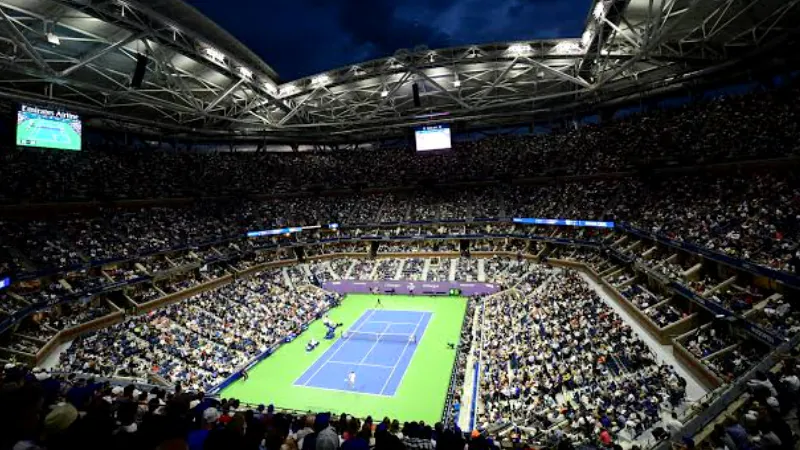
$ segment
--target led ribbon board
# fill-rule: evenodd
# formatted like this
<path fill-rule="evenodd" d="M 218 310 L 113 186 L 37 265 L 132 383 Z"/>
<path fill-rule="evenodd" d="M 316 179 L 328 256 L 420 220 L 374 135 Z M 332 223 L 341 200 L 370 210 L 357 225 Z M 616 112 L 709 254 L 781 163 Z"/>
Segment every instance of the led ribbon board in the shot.
<path fill-rule="evenodd" d="M 543 225 L 566 226 L 587 227 L 610 228 L 615 228 L 615 222 L 578 220 L 560 219 L 527 218 L 513 218 L 514 223 L 534 225 Z"/>

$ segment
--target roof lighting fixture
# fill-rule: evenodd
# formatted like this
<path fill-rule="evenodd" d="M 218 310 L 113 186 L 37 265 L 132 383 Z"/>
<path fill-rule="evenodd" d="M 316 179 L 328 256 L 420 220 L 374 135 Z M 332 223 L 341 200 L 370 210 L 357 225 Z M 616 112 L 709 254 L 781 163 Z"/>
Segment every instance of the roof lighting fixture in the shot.
<path fill-rule="evenodd" d="M 507 48 L 507 53 L 514 56 L 521 56 L 529 54 L 533 51 L 529 44 L 512 44 Z"/>
<path fill-rule="evenodd" d="M 293 85 L 289 84 L 280 88 L 279 92 L 281 96 L 288 96 L 292 95 L 297 92 L 297 88 Z"/>
<path fill-rule="evenodd" d="M 384 89 L 385 90 L 382 90 L 380 95 L 381 95 L 382 98 L 388 97 L 389 93 L 388 90 Z"/>
<path fill-rule="evenodd" d="M 461 81 L 459 79 L 455 79 L 454 84 L 453 82 L 454 87 L 459 88 L 461 85 Z"/>
<path fill-rule="evenodd" d="M 558 42 L 550 51 L 549 54 L 559 54 L 568 55 L 584 53 L 581 49 L 579 44 L 574 40 L 566 40 Z"/>
<path fill-rule="evenodd" d="M 46 38 L 49 43 L 56 46 L 60 45 L 60 40 L 58 36 L 51 32 L 46 33 Z"/>
<path fill-rule="evenodd" d="M 605 17 L 606 13 L 606 8 L 604 3 L 603 0 L 599 0 L 595 7 L 593 11 L 593 15 L 596 20 L 601 20 Z"/>
<path fill-rule="evenodd" d="M 318 87 L 324 86 L 330 83 L 331 81 L 331 77 L 326 74 L 322 74 L 315 77 L 311 79 L 311 84 Z"/>
<path fill-rule="evenodd" d="M 352 66 L 351 70 L 355 76 L 362 76 L 366 74 L 366 71 L 359 66 L 357 65 L 353 65 L 355 66 Z"/>
<path fill-rule="evenodd" d="M 220 64 L 224 64 L 225 60 L 225 55 L 218 50 L 210 46 L 205 46 L 202 50 L 204 55 L 209 59 L 215 62 Z"/>
<path fill-rule="evenodd" d="M 243 66 L 239 66 L 238 69 L 239 73 L 241 77 L 247 79 L 251 79 L 253 75 L 253 72 L 249 69 Z"/>
<path fill-rule="evenodd" d="M 270 82 L 264 82 L 263 85 L 264 89 L 270 94 L 272 95 L 276 95 L 278 91 L 277 87 L 275 85 Z"/>
<path fill-rule="evenodd" d="M 586 29 L 582 35 L 581 39 L 581 43 L 584 48 L 588 47 L 591 43 L 593 39 L 593 31 L 589 29 Z"/>

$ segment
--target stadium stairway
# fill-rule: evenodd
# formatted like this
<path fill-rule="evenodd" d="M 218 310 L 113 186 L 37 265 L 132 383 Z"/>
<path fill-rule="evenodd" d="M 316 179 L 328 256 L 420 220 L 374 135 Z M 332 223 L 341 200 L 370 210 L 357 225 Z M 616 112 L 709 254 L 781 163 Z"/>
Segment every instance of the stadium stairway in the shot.
<path fill-rule="evenodd" d="M 308 280 L 314 280 L 315 278 L 310 269 L 308 264 L 302 264 L 301 266 L 304 273 L 305 273 L 307 281 Z"/>
<path fill-rule="evenodd" d="M 394 279 L 398 280 L 402 280 L 403 278 L 403 272 L 405 265 L 406 259 L 400 259 L 398 265 L 397 270 L 394 276 Z"/>
<path fill-rule="evenodd" d="M 353 272 L 354 268 L 356 265 L 358 260 L 354 259 L 350 264 L 344 274 L 343 279 L 352 279 L 353 277 Z"/>
<path fill-rule="evenodd" d="M 584 273 L 579 274 L 620 317 L 626 324 L 630 326 L 634 331 L 647 345 L 655 354 L 657 360 L 673 366 L 676 370 L 687 382 L 687 391 L 686 389 L 687 400 L 691 402 L 703 397 L 708 391 L 700 381 L 694 377 L 679 363 L 674 355 L 672 345 L 661 345 L 642 325 L 639 321 L 635 320 L 629 312 L 590 276 Z"/>
<path fill-rule="evenodd" d="M 341 279 L 339 275 L 333 269 L 328 261 L 323 262 L 324 271 L 325 270 L 329 273 L 332 280 L 339 280 Z"/>
<path fill-rule="evenodd" d="M 294 284 L 292 281 L 291 276 L 290 276 L 286 267 L 283 267 L 281 271 L 285 283 L 292 291 L 296 289 L 295 288 Z"/>
<path fill-rule="evenodd" d="M 431 258 L 426 258 L 424 261 L 423 269 L 422 271 L 421 280 L 427 280 L 428 278 L 428 273 L 430 269 L 431 262 Z"/>

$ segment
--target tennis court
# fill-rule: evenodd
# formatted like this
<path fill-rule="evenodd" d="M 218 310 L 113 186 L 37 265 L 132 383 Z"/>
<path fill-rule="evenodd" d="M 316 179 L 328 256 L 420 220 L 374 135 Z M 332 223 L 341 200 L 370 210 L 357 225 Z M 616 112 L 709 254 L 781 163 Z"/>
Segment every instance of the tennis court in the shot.
<path fill-rule="evenodd" d="M 247 380 L 238 380 L 220 392 L 221 396 L 255 404 L 273 404 L 277 407 L 305 411 L 327 411 L 365 417 L 369 415 L 387 416 L 401 420 L 424 420 L 433 424 L 440 419 L 456 354 L 447 344 L 458 342 L 467 299 L 462 297 L 434 297 L 401 295 L 379 296 L 384 307 L 375 311 L 378 296 L 370 294 L 348 294 L 341 304 L 329 312 L 330 320 L 343 325 L 337 331 L 337 339 L 325 340 L 326 330 L 322 320 L 316 321 L 298 338 L 281 346 L 277 351 L 251 369 Z M 351 390 L 344 380 L 351 369 L 356 372 L 355 389 Z M 312 337 L 321 343 L 314 351 L 306 351 L 306 345 Z M 346 336 L 340 336 L 339 330 L 362 334 Z M 408 335 L 416 333 L 416 343 L 408 343 Z M 375 346 L 377 337 L 382 331 L 384 336 Z"/>
<path fill-rule="evenodd" d="M 294 385 L 331 390 L 340 390 L 374 395 L 393 396 L 397 390 L 431 319 L 431 312 L 367 309 L 350 328 L 295 381 Z M 356 373 L 356 381 L 352 389 L 345 380 L 350 370 Z"/>

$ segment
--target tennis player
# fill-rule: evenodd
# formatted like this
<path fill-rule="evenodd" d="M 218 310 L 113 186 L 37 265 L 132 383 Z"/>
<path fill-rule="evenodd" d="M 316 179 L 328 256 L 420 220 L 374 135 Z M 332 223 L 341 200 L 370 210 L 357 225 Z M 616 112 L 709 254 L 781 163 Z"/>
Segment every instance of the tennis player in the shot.
<path fill-rule="evenodd" d="M 383 306 L 381 302 L 381 299 L 378 297 L 377 299 L 376 308 L 380 307 L 382 308 Z"/>
<path fill-rule="evenodd" d="M 356 380 L 356 375 L 354 371 L 350 371 L 346 379 L 348 386 L 351 390 L 354 389 Z"/>

